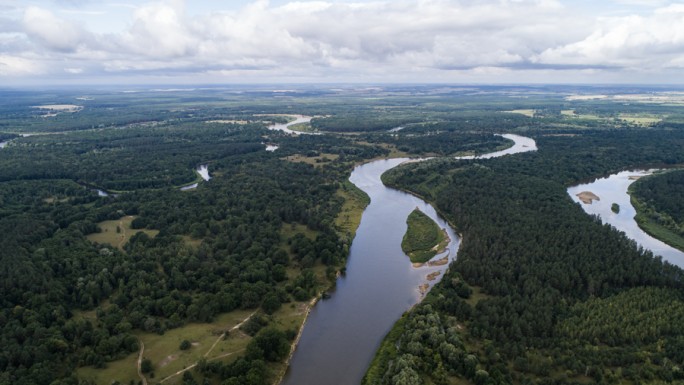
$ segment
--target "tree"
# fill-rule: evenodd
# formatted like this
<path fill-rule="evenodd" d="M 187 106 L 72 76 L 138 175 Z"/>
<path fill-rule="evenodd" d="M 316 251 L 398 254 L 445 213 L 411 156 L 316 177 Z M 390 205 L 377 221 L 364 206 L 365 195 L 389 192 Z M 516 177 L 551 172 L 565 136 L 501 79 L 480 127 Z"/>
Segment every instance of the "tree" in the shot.
<path fill-rule="evenodd" d="M 191 348 L 192 344 L 186 339 L 180 343 L 179 349 L 182 350 L 187 350 Z"/>
<path fill-rule="evenodd" d="M 141 362 L 141 372 L 144 373 L 149 373 L 153 370 L 153 366 L 151 360 L 147 358 L 144 358 Z"/>
<path fill-rule="evenodd" d="M 276 311 L 281 307 L 281 303 L 278 297 L 275 293 L 269 293 L 264 299 L 261 306 L 264 311 L 268 314 L 272 314 Z"/>

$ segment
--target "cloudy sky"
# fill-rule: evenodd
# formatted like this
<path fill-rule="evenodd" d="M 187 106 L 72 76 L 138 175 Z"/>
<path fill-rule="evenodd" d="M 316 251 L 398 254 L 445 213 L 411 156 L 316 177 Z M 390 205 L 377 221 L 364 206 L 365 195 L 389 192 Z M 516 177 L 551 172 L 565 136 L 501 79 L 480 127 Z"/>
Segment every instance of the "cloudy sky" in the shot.
<path fill-rule="evenodd" d="M 304 83 L 319 82 L 402 83 L 434 82 L 447 83 L 613 83 L 684 84 L 684 2 L 651 0 L 325 0 L 321 1 L 257 0 L 162 0 L 158 1 L 106 0 L 0 0 L 0 85 L 77 84 Z"/>

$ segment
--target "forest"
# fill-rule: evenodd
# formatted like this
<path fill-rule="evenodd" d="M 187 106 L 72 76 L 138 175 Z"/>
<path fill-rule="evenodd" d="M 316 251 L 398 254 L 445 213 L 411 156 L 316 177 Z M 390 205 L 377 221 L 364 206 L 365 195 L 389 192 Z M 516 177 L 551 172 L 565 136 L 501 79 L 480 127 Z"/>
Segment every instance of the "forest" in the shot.
<path fill-rule="evenodd" d="M 0 286 L 0 384 L 124 384 L 141 382 L 135 367 L 138 353 L 144 351 L 140 368 L 149 384 L 181 371 L 164 384 L 270 384 L 279 378 L 311 301 L 321 297 L 341 274 L 367 198 L 347 180 L 354 166 L 373 159 L 402 156 L 446 156 L 485 153 L 511 144 L 496 133 L 512 132 L 536 138 L 540 151 L 497 159 L 461 161 L 443 158 L 401 167 L 384 176 L 386 184 L 419 194 L 436 205 L 463 236 L 459 257 L 443 280 L 390 332 L 366 377 L 365 383 L 479 383 L 666 381 L 682 378 L 681 271 L 640 249 L 622 235 L 583 213 L 564 193 L 571 183 L 636 166 L 673 167 L 684 162 L 682 120 L 676 106 L 634 104 L 628 107 L 608 101 L 568 101 L 565 95 L 578 89 L 482 87 L 478 89 L 446 88 L 438 93 L 429 86 L 334 91 L 306 86 L 297 92 L 274 95 L 267 87 L 168 92 L 115 90 L 0 90 L 8 102 L 0 106 L 0 156 Z M 294 135 L 268 130 L 269 124 L 287 122 L 294 113 L 314 116 L 311 125 L 323 135 Z M 647 127 L 624 121 L 625 113 L 662 117 Z M 81 108 L 48 116 L 36 106 L 74 104 Z M 205 181 L 194 170 L 206 164 L 212 179 Z M 675 208 L 663 204 L 656 209 L 677 219 Z M 674 193 L 645 198 L 653 205 Z M 607 316 L 617 306 L 624 315 L 618 319 Z M 194 189 L 181 192 L 180 188 L 198 182 Z M 532 118 L 516 110 L 535 110 Z"/>
<path fill-rule="evenodd" d="M 679 131 L 647 132 L 642 130 L 582 131 L 570 136 L 550 136 L 542 131 L 527 133 L 536 139 L 540 151 L 489 160 L 460 161 L 440 160 L 408 165 L 390 171 L 383 177 L 384 183 L 416 193 L 433 201 L 463 237 L 459 254 L 446 276 L 419 306 L 406 314 L 386 338 L 363 382 L 367 384 L 447 384 L 458 379 L 480 384 L 519 383 L 647 383 L 683 380 L 681 346 L 682 271 L 639 247 L 616 230 L 587 215 L 570 200 L 565 190 L 569 184 L 640 165 L 680 165 L 684 135 Z"/>

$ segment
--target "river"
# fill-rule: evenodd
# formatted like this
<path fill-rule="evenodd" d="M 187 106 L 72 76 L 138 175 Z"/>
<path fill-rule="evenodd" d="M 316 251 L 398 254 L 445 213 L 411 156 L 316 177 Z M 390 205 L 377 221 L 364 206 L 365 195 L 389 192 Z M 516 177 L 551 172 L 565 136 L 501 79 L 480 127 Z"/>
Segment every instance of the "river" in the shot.
<path fill-rule="evenodd" d="M 317 135 L 320 133 L 296 131 L 289 129 L 289 127 L 297 124 L 306 123 L 310 123 L 313 117 L 309 116 L 299 115 L 287 115 L 295 118 L 295 120 L 288 123 L 284 124 L 277 123 L 267 127 L 270 130 L 282 131 L 287 133 L 296 135 L 303 134 Z"/>
<path fill-rule="evenodd" d="M 428 282 L 426 275 L 436 271 L 444 272 L 449 265 L 414 268 L 401 248 L 401 241 L 407 227 L 406 220 L 411 211 L 417 207 L 446 229 L 451 241 L 449 248 L 445 253 L 434 258 L 439 259 L 448 254 L 450 262 L 455 258 L 460 240 L 448 224 L 438 216 L 433 207 L 415 196 L 386 187 L 381 181 L 381 175 L 388 170 L 408 161 L 418 161 L 405 158 L 375 161 L 356 167 L 351 174 L 350 181 L 369 195 L 372 201 L 364 212 L 350 249 L 345 275 L 338 279 L 335 291 L 329 299 L 320 301 L 312 310 L 303 329 L 299 343 L 282 384 L 289 385 L 328 384 L 359 384 L 382 339 L 404 312 L 421 300 L 422 296 L 418 289 L 421 284 L 428 283 L 432 286 L 441 279 L 441 274 L 436 281 Z M 520 152 L 537 150 L 533 139 L 508 134 L 503 136 L 514 141 L 514 146 L 505 150 L 472 158 L 488 158 Z"/>
<path fill-rule="evenodd" d="M 210 177 L 208 169 L 208 165 L 201 165 L 197 167 L 196 171 L 204 181 L 208 181 L 212 178 Z M 180 190 L 185 191 L 191 190 L 197 188 L 199 184 L 200 183 L 194 183 L 189 185 L 181 187 Z"/>
<path fill-rule="evenodd" d="M 604 223 L 608 223 L 624 233 L 642 247 L 651 251 L 656 255 L 662 256 L 665 260 L 684 269 L 684 252 L 670 246 L 652 237 L 640 228 L 634 219 L 636 211 L 631 203 L 628 188 L 637 178 L 652 174 L 655 170 L 636 170 L 634 171 L 625 171 L 611 175 L 607 177 L 598 179 L 590 183 L 582 184 L 568 188 L 568 193 L 575 202 L 579 203 L 587 214 L 598 215 Z M 600 198 L 590 203 L 582 203 L 577 195 L 586 191 L 591 192 Z M 612 203 L 617 203 L 620 207 L 619 213 L 614 213 L 611 209 Z"/>

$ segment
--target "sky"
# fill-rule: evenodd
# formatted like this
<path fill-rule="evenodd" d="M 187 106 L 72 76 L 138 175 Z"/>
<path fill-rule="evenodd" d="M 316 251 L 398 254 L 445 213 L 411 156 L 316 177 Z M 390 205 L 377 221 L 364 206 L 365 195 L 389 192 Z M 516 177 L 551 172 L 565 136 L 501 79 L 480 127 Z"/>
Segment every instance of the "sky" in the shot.
<path fill-rule="evenodd" d="M 157 1 L 107 0 L 0 0 L 0 85 L 177 84 L 299 83 L 352 83 L 563 84 L 684 84 L 684 2 L 660 0 L 419 0 L 325 0 L 317 1 L 261 0 L 161 0 Z"/>

